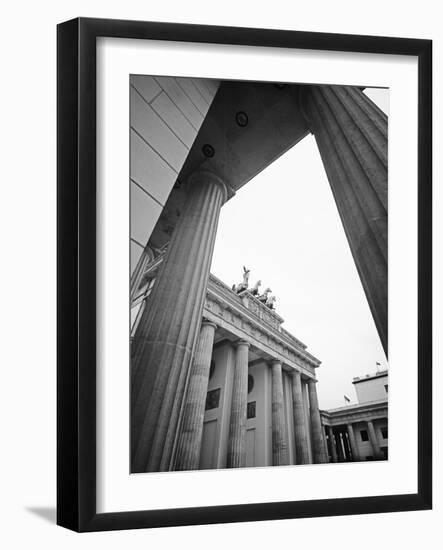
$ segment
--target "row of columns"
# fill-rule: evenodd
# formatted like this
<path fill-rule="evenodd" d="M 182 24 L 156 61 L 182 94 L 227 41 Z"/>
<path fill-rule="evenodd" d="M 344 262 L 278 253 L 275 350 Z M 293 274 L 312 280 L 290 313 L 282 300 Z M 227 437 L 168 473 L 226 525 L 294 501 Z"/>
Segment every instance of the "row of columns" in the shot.
<path fill-rule="evenodd" d="M 353 425 L 351 422 L 346 425 L 346 432 L 335 432 L 331 426 L 326 426 L 326 430 L 332 462 L 336 462 L 347 461 L 348 457 L 353 462 L 362 460 L 358 448 Z M 383 454 L 380 448 L 373 423 L 371 420 L 366 422 L 369 439 L 373 453 L 374 458 L 379 459 L 383 458 Z"/>
<path fill-rule="evenodd" d="M 159 271 L 147 308 L 142 313 L 131 348 L 131 472 L 162 471 L 170 469 L 174 450 L 179 461 L 191 460 L 188 441 L 182 431 L 177 441 L 179 419 L 189 414 L 199 418 L 201 406 L 191 394 L 191 401 L 184 401 L 185 389 L 189 386 L 196 395 L 206 375 L 190 373 L 196 348 L 220 211 L 228 195 L 228 187 L 215 173 L 202 170 L 193 174 L 187 183 L 186 200 Z M 307 86 L 300 102 L 316 139 L 346 233 L 383 345 L 387 346 L 387 119 L 361 91 L 355 88 L 339 86 Z M 326 461 L 315 387 L 310 381 L 311 421 L 315 461 Z M 242 432 L 243 406 L 238 393 L 233 401 L 238 408 L 233 417 L 229 450 L 230 462 L 235 465 L 243 460 L 239 437 Z M 276 460 L 285 462 L 287 453 L 281 439 L 280 430 L 276 427 L 273 438 Z M 276 401 L 280 399 L 280 367 L 273 365 L 273 386 Z M 247 383 L 247 373 L 240 370 L 236 362 L 236 391 L 242 391 Z M 275 424 L 279 426 L 280 406 L 273 407 Z M 245 348 L 241 346 L 237 349 L 239 357 L 245 357 Z M 190 433 L 190 426 L 185 426 L 185 435 Z M 294 415 L 300 413 L 296 406 Z M 298 392 L 296 381 L 294 393 Z"/>
<path fill-rule="evenodd" d="M 280 362 L 274 361 L 272 365 L 272 443 L 273 465 L 286 465 L 290 463 L 286 424 L 286 418 L 284 408 L 282 366 Z M 306 423 L 303 399 L 301 375 L 300 371 L 291 371 L 292 403 L 295 446 L 296 464 L 306 464 L 311 462 L 309 452 L 308 427 Z M 309 396 L 309 409 L 313 463 L 327 463 L 327 455 L 322 430 L 322 426 L 316 388 L 316 382 L 313 378 L 307 381 Z"/>
<path fill-rule="evenodd" d="M 190 470 L 199 468 L 202 440 L 205 406 L 215 329 L 215 323 L 204 320 L 202 326 L 191 371 L 174 459 L 170 469 L 179 470 Z M 241 339 L 236 345 L 227 455 L 227 468 L 245 467 L 246 462 L 247 381 L 248 377 L 248 355 L 249 343 Z M 273 361 L 271 365 L 272 423 L 272 465 L 286 465 L 290 464 L 288 439 L 283 388 L 283 374 L 281 361 Z M 310 463 L 307 430 L 303 402 L 301 376 L 300 372 L 294 371 L 292 375 L 292 392 L 297 464 Z M 321 431 L 321 423 L 315 386 L 315 381 L 309 381 L 311 436 L 313 447 L 314 462 L 328 462 Z"/>

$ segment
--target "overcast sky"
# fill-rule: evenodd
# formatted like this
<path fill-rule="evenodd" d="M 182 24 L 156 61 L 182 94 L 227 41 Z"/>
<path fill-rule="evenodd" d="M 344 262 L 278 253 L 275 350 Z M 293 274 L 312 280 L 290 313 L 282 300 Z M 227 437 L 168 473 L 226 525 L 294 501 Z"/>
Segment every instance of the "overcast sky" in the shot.
<path fill-rule="evenodd" d="M 211 272 L 227 284 L 240 283 L 244 265 L 250 269 L 250 286 L 261 278 L 263 289 L 269 285 L 277 298 L 276 310 L 285 320 L 283 327 L 306 344 L 310 352 L 323 362 L 317 371 L 320 408 L 343 407 L 345 394 L 356 402 L 352 378 L 376 371 L 375 362 L 387 367 L 386 359 L 351 254 L 313 135 L 309 135 L 247 184 L 222 208 L 212 264 Z M 387 90 L 372 89 L 365 92 L 388 114 L 389 95 Z"/>

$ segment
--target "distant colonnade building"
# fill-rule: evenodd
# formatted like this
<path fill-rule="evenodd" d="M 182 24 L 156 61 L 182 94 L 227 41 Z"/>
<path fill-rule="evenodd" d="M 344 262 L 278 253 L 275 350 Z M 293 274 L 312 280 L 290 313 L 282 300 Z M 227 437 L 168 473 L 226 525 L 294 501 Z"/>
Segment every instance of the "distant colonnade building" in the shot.
<path fill-rule="evenodd" d="M 327 447 L 330 462 L 340 462 L 374 460 L 388 460 L 388 373 L 386 369 L 378 372 L 361 377 L 354 378 L 353 382 L 356 391 L 358 402 L 341 407 L 321 412 L 322 422 L 325 428 Z"/>

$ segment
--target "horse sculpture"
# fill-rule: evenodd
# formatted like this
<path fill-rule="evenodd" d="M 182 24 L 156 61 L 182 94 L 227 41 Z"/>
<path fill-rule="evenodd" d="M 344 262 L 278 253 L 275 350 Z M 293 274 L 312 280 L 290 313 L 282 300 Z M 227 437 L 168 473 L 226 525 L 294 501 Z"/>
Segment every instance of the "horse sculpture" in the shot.
<path fill-rule="evenodd" d="M 267 287 L 264 291 L 258 298 L 262 303 L 266 304 L 266 302 L 268 298 L 269 293 L 271 292 L 271 288 Z"/>
<path fill-rule="evenodd" d="M 272 295 L 267 298 L 265 305 L 269 307 L 270 309 L 274 309 L 274 304 L 276 300 L 276 297 Z"/>
<path fill-rule="evenodd" d="M 257 296 L 259 292 L 259 288 L 261 285 L 261 280 L 258 280 L 254 286 L 250 289 L 249 290 L 249 291 L 252 295 Z"/>
<path fill-rule="evenodd" d="M 243 266 L 244 273 L 243 274 L 243 282 L 238 284 L 239 285 L 233 285 L 232 290 L 233 290 L 237 293 L 239 293 L 245 290 L 247 290 L 248 286 L 250 270 Z"/>

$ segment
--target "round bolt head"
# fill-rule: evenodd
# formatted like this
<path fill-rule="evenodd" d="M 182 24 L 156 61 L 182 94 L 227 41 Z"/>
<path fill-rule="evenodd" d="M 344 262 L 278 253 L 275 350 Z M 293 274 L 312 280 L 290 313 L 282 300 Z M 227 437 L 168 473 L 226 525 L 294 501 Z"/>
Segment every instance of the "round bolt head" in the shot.
<path fill-rule="evenodd" d="M 203 155 L 209 158 L 211 158 L 215 155 L 215 151 L 213 147 L 209 144 L 205 144 L 202 148 Z"/>
<path fill-rule="evenodd" d="M 246 127 L 248 123 L 248 116 L 245 112 L 241 111 L 239 111 L 236 115 L 236 120 L 237 124 L 241 127 Z"/>

